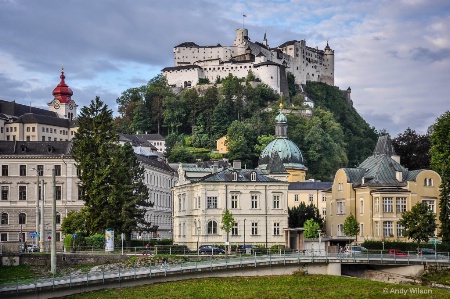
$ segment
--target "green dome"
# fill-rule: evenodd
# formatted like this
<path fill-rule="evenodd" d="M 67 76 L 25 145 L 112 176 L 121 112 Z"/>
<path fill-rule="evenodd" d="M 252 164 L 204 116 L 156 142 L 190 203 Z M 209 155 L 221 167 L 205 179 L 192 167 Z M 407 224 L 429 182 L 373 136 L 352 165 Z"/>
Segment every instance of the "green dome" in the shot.
<path fill-rule="evenodd" d="M 276 118 L 275 117 L 275 122 L 278 123 L 287 123 L 287 119 L 285 115 L 280 111 L 280 112 Z"/>
<path fill-rule="evenodd" d="M 258 162 L 260 168 L 265 168 L 269 162 L 273 154 L 273 153 L 277 152 L 285 168 L 292 169 L 307 169 L 304 164 L 304 160 L 302 154 L 300 150 L 296 144 L 290 140 L 286 138 L 277 138 L 268 144 L 262 152 L 259 159 L 259 164 Z"/>

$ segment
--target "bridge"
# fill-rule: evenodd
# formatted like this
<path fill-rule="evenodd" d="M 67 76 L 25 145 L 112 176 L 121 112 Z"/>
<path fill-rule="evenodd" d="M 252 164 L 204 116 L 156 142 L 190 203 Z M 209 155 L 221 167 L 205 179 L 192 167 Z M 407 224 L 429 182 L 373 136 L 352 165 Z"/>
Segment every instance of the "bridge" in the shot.
<path fill-rule="evenodd" d="M 213 277 L 250 276 L 289 275 L 299 271 L 303 271 L 309 274 L 341 275 L 341 269 L 347 265 L 368 265 L 388 268 L 393 273 L 411 276 L 419 276 L 424 270 L 424 264 L 435 264 L 445 266 L 450 266 L 450 255 L 423 256 L 413 255 L 401 257 L 372 253 L 349 256 L 344 254 L 305 254 L 299 253 L 281 254 L 228 256 L 203 256 L 201 260 L 183 262 L 166 266 L 160 265 L 150 265 L 146 267 L 138 267 L 134 266 L 125 268 L 105 266 L 101 266 L 86 273 L 71 274 L 64 276 L 39 279 L 31 282 L 0 285 L 0 297 L 6 298 L 48 298 L 64 296 L 72 294 L 110 288 L 127 287 L 161 282 Z"/>

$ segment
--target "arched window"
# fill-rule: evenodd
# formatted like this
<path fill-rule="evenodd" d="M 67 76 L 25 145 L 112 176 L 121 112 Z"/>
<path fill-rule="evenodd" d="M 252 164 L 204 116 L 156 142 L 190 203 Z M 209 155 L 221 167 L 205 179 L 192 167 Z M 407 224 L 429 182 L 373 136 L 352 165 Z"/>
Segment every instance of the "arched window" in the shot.
<path fill-rule="evenodd" d="M 251 181 L 256 181 L 256 172 L 251 172 Z"/>
<path fill-rule="evenodd" d="M 434 179 L 430 178 L 428 180 L 428 186 L 433 186 L 433 180 Z"/>
<path fill-rule="evenodd" d="M 1 224 L 4 225 L 9 224 L 9 215 L 6 213 L 2 213 L 1 216 Z"/>
<path fill-rule="evenodd" d="M 424 186 L 427 186 L 428 181 L 426 177 L 424 180 Z"/>
<path fill-rule="evenodd" d="M 217 234 L 217 222 L 213 221 L 209 221 L 208 224 L 208 234 Z"/>
<path fill-rule="evenodd" d="M 19 224 L 26 224 L 26 214 L 24 213 L 20 213 L 19 216 Z"/>
<path fill-rule="evenodd" d="M 58 211 L 56 214 L 56 224 L 61 224 L 61 215 Z"/>

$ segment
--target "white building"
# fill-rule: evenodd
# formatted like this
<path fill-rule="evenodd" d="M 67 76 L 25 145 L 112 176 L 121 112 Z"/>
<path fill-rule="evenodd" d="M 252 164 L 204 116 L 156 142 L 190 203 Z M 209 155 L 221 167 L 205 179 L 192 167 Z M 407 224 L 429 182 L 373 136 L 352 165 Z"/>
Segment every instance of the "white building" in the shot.
<path fill-rule="evenodd" d="M 47 103 L 49 110 L 42 109 L 7 101 L 0 100 L 0 140 L 23 141 L 68 141 L 72 139 L 78 127 L 76 120 L 77 108 L 76 102 L 72 99 L 73 91 L 69 88 L 65 82 L 65 78 L 64 71 L 61 71 L 60 82 L 53 91 L 53 100 Z"/>
<path fill-rule="evenodd" d="M 3 244 L 3 249 L 17 250 L 19 242 L 35 243 L 35 239 L 31 238 L 30 232 L 43 232 L 44 247 L 48 246 L 51 227 L 51 217 L 53 194 L 53 183 L 52 170 L 55 169 L 56 223 L 57 227 L 56 238 L 58 245 L 62 247 L 61 222 L 70 210 L 78 210 L 84 205 L 78 185 L 77 171 L 74 161 L 71 157 L 71 142 L 65 141 L 0 141 L 0 161 L 1 169 L 0 186 L 1 190 L 0 207 L 1 220 L 0 229 L 0 239 Z M 40 188 L 41 199 L 38 205 L 38 179 Z M 36 215 L 41 215 L 39 222 Z"/>
<path fill-rule="evenodd" d="M 226 209 L 232 213 L 235 223 L 229 235 L 229 242 L 233 244 L 256 244 L 268 247 L 275 245 L 283 245 L 287 243 L 285 232 L 288 226 L 287 197 L 288 183 L 268 177 L 259 170 L 240 169 L 240 165 L 235 163 L 235 167 L 216 172 L 194 181 L 173 187 L 174 197 L 174 243 L 184 244 L 193 249 L 202 244 L 224 244 L 227 240 L 226 232 L 221 229 L 222 216 Z"/>
<path fill-rule="evenodd" d="M 295 40 L 286 42 L 276 48 L 270 48 L 265 35 L 262 43 L 250 41 L 247 29 L 237 29 L 233 46 L 200 46 L 192 42 L 185 42 L 176 46 L 174 50 L 174 67 L 166 67 L 161 71 L 171 86 L 184 88 L 197 85 L 200 79 L 207 79 L 213 83 L 218 78 L 224 78 L 231 74 L 240 78 L 246 77 L 250 71 L 264 83 L 268 85 L 276 91 L 288 95 L 287 72 L 294 74 L 296 84 L 304 84 L 308 81 L 323 82 L 334 86 L 334 51 L 328 45 L 322 50 L 306 46 L 305 40 Z"/>

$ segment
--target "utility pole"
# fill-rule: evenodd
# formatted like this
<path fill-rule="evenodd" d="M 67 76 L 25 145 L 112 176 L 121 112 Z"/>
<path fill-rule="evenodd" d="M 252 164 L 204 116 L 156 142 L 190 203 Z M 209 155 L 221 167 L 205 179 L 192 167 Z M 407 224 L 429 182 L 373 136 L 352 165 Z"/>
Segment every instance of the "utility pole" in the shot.
<path fill-rule="evenodd" d="M 39 186 L 40 181 L 39 172 L 37 168 L 32 168 L 30 169 L 36 171 L 37 175 L 37 190 L 36 209 L 35 213 L 36 217 L 36 228 L 35 226 L 36 235 L 35 233 L 36 245 L 40 244 L 39 243 L 39 240 L 44 236 L 37 236 L 39 233 L 39 228 L 40 218 L 39 211 L 40 191 L 40 184 Z"/>
<path fill-rule="evenodd" d="M 44 230 L 44 206 L 45 202 L 44 187 L 44 180 L 42 179 L 41 189 L 42 197 L 41 213 L 40 215 L 41 219 L 40 230 L 40 238 L 39 242 L 40 252 L 44 252 L 44 245 L 43 241 L 45 237 Z"/>
<path fill-rule="evenodd" d="M 51 246 L 51 272 L 54 276 L 56 273 L 56 183 L 55 172 L 55 168 L 52 169 L 53 190 L 52 211 L 52 225 Z"/>

